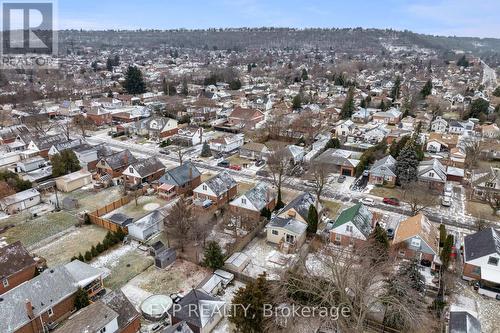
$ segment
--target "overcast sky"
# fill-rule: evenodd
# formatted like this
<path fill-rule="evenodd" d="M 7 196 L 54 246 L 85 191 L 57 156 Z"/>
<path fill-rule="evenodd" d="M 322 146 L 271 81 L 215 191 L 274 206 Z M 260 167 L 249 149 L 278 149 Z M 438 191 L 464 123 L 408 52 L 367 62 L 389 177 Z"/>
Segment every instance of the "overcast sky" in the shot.
<path fill-rule="evenodd" d="M 417 32 L 431 34 L 500 38 L 500 0 L 319 0 L 144 0 L 140 1 L 122 0 L 58 0 L 59 29 L 77 28 L 90 29 L 129 29 L 148 28 L 161 29 L 184 28 L 237 27 L 260 27 L 265 26 L 288 27 L 351 27 L 407 29 Z"/>

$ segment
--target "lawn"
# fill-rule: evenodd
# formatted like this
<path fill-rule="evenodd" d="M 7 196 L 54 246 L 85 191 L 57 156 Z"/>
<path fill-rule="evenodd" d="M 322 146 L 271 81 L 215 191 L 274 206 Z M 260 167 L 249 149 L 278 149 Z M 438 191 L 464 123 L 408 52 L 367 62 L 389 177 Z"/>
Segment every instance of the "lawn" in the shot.
<path fill-rule="evenodd" d="M 245 164 L 250 165 L 254 163 L 253 161 L 244 158 L 240 158 L 237 154 L 232 156 L 227 160 L 229 161 L 231 165 L 237 165 L 242 166 Z"/>
<path fill-rule="evenodd" d="M 113 290 L 119 289 L 136 276 L 143 272 L 154 263 L 153 258 L 142 252 L 131 245 L 125 245 L 105 253 L 92 262 L 91 266 L 110 269 L 110 274 L 104 281 L 105 286 Z"/>
<path fill-rule="evenodd" d="M 386 197 L 391 198 L 389 197 L 394 197 L 399 199 L 401 198 L 401 194 L 399 190 L 394 188 L 379 187 L 375 186 L 370 192 L 370 194 L 384 198 Z"/>
<path fill-rule="evenodd" d="M 201 182 L 204 182 L 211 178 L 215 176 L 214 174 L 207 172 L 208 173 L 203 173 L 201 176 Z"/>
<path fill-rule="evenodd" d="M 33 219 L 26 219 L 27 214 L 8 218 L 2 222 L 2 225 L 7 225 L 11 224 L 15 226 L 7 230 L 7 231 L 0 235 L 0 237 L 4 237 L 7 242 L 11 243 L 19 240 L 27 247 L 31 246 L 51 236 L 53 236 L 73 226 L 77 223 L 77 218 L 68 212 L 61 211 L 57 212 L 48 213 L 40 217 Z"/>
<path fill-rule="evenodd" d="M 341 203 L 336 202 L 327 200 L 321 201 L 324 208 L 328 209 L 328 217 L 332 218 L 332 219 L 336 217 L 337 214 L 341 207 Z"/>
<path fill-rule="evenodd" d="M 79 203 L 79 207 L 75 211 L 83 211 L 81 210 L 93 211 L 107 204 L 120 198 L 121 196 L 120 186 L 115 186 L 105 189 L 101 190 L 97 192 L 90 190 L 84 190 L 80 189 L 67 194 L 65 196 L 77 199 Z"/>
<path fill-rule="evenodd" d="M 238 182 L 238 186 L 237 191 L 238 189 L 238 195 L 241 195 L 245 193 L 249 190 L 256 186 L 254 185 L 256 184 L 244 182 Z"/>
<path fill-rule="evenodd" d="M 155 196 L 141 196 L 137 198 L 137 206 L 136 204 L 136 200 L 132 198 L 132 201 L 125 205 L 105 215 L 105 217 L 117 213 L 122 213 L 126 215 L 135 219 L 139 218 L 145 215 L 153 210 L 161 207 L 167 204 L 168 202 L 159 198 Z"/>
<path fill-rule="evenodd" d="M 33 251 L 38 255 L 46 259 L 49 266 L 54 266 L 66 263 L 70 261 L 71 257 L 76 256 L 80 253 L 83 255 L 86 251 L 90 250 L 91 246 L 103 241 L 106 234 L 107 230 L 96 225 L 85 226 L 76 229 L 72 232 L 67 234 L 56 240 Z"/>
<path fill-rule="evenodd" d="M 487 204 L 473 201 L 467 201 L 466 206 L 467 213 L 477 218 L 482 218 L 490 220 L 500 221 L 500 216 L 495 216 L 492 214 L 493 212 L 492 208 Z"/>

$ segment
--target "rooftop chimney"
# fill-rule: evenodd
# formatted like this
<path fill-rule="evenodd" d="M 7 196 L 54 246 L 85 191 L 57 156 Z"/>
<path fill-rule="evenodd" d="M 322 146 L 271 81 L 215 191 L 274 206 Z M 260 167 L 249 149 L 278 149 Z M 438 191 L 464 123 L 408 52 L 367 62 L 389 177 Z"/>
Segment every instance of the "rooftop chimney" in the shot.
<path fill-rule="evenodd" d="M 32 304 L 30 300 L 26 299 L 25 304 L 27 314 L 30 320 L 34 319 L 34 315 L 33 308 Z"/>

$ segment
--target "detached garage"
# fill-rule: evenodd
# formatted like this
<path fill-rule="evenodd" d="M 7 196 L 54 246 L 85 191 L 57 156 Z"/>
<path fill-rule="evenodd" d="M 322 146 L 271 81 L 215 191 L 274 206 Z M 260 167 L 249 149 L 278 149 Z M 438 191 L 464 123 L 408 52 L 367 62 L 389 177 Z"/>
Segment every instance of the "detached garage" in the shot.
<path fill-rule="evenodd" d="M 57 189 L 63 192 L 70 192 L 80 188 L 91 183 L 92 181 L 92 174 L 87 171 L 82 170 L 75 172 L 59 177 L 55 179 Z"/>

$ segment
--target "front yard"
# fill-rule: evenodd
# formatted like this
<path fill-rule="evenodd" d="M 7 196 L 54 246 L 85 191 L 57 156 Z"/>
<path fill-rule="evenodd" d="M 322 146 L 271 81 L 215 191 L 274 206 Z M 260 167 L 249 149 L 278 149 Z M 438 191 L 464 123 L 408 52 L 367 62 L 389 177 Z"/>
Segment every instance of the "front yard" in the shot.
<path fill-rule="evenodd" d="M 394 197 L 399 199 L 401 198 L 401 194 L 399 190 L 395 188 L 389 188 L 377 186 L 372 189 L 371 188 L 370 194 L 383 198 L 387 197 L 388 198 Z"/>
<path fill-rule="evenodd" d="M 467 201 L 466 206 L 467 213 L 477 218 L 483 218 L 489 220 L 493 220 L 500 221 L 500 216 L 498 215 L 493 215 L 493 211 L 491 207 L 487 204 L 479 202 L 473 201 Z"/>

